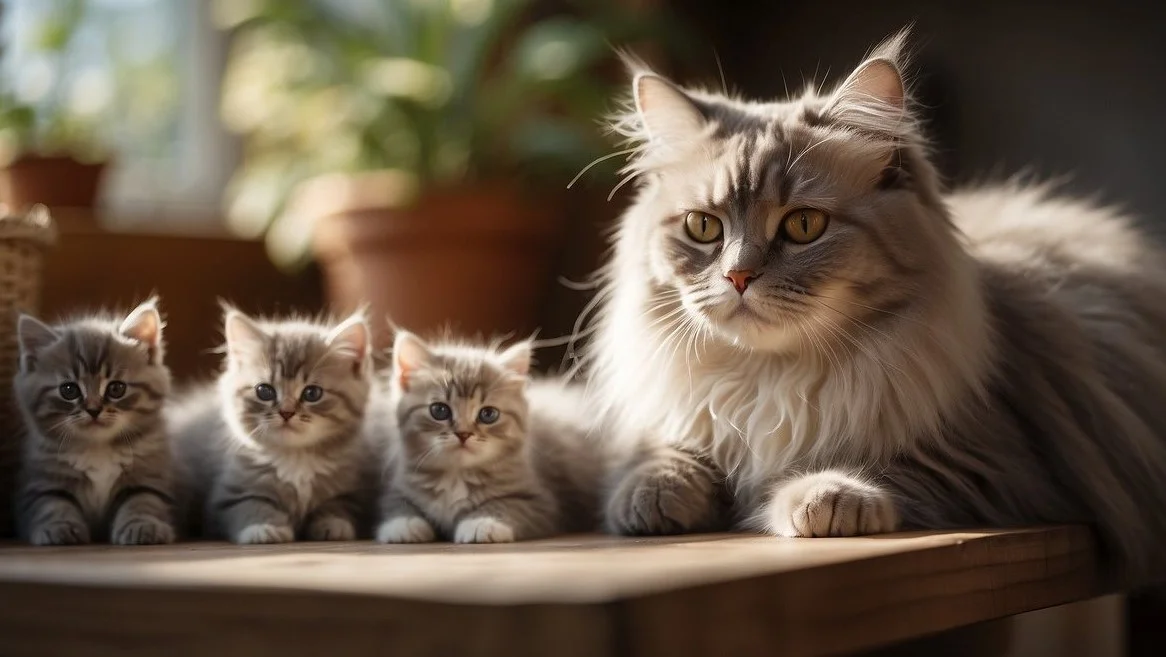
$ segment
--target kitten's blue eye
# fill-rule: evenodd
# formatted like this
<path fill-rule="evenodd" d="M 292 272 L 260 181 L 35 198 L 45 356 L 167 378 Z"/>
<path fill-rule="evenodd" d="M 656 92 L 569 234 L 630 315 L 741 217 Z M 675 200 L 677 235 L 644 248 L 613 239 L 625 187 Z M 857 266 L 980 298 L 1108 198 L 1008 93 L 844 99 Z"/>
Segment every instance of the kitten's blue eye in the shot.
<path fill-rule="evenodd" d="M 430 404 L 429 411 L 432 418 L 438 421 L 448 421 L 452 416 L 452 410 L 446 403 L 437 402 Z"/>
<path fill-rule="evenodd" d="M 61 384 L 59 387 L 59 393 L 62 398 L 67 401 L 73 401 L 77 399 L 81 396 L 81 390 L 78 384 L 74 382 L 67 382 Z"/>
<path fill-rule="evenodd" d="M 106 398 L 110 400 L 114 400 L 122 398 L 126 393 L 127 387 L 125 383 L 121 381 L 115 380 L 107 383 L 105 391 Z"/>
<path fill-rule="evenodd" d="M 301 394 L 301 398 L 303 401 L 311 403 L 319 401 L 324 396 L 324 391 L 322 387 L 315 385 L 309 385 L 304 388 Z"/>
<path fill-rule="evenodd" d="M 483 424 L 492 424 L 497 422 L 501 414 L 499 410 L 495 407 L 489 406 L 485 406 L 480 409 L 478 413 L 478 421 Z"/>
<path fill-rule="evenodd" d="M 269 384 L 263 383 L 255 386 L 255 392 L 256 396 L 259 400 L 267 402 L 274 401 L 277 396 L 276 390 Z"/>

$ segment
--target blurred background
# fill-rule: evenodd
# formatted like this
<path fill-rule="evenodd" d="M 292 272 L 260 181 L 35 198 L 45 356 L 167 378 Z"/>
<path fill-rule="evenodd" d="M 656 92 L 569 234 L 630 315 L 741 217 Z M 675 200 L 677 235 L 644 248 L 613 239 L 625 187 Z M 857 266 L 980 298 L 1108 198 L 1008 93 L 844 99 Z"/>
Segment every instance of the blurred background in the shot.
<path fill-rule="evenodd" d="M 1166 145 L 1166 47 L 1151 5 L 1124 1 L 832 2 L 644 0 L 2 0 L 0 15 L 0 200 L 13 213 L 37 202 L 49 205 L 62 233 L 45 266 L 44 315 L 131 302 L 159 292 L 168 316 L 168 358 L 180 378 L 207 376 L 217 367 L 218 297 L 254 312 L 350 310 L 367 298 L 376 313 L 423 332 L 449 322 L 466 332 L 526 332 L 541 326 L 544 339 L 567 335 L 592 293 L 563 281 L 585 281 L 602 259 L 605 230 L 626 203 L 626 188 L 613 195 L 620 157 L 600 162 L 568 190 L 568 183 L 588 164 L 618 148 L 598 127 L 627 82 L 614 49 L 630 49 L 679 81 L 720 87 L 721 69 L 732 90 L 763 98 L 842 76 L 879 40 L 914 21 L 917 56 L 912 71 L 943 173 L 955 185 L 1024 173 L 1036 178 L 1064 177 L 1065 190 L 1121 204 L 1158 232 L 1166 199 L 1160 164 Z M 1162 608 L 1149 600 L 1130 606 L 1134 637 L 1152 637 Z M 546 349 L 540 360 L 552 368 L 560 363 L 562 347 Z"/>

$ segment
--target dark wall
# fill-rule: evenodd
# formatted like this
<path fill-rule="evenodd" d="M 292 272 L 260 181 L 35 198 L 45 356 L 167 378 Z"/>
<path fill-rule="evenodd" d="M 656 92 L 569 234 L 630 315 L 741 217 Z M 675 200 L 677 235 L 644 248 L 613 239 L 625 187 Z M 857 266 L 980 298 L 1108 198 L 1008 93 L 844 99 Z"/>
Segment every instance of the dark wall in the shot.
<path fill-rule="evenodd" d="M 936 141 L 940 167 L 953 183 L 1004 177 L 1025 169 L 1043 178 L 1073 174 L 1067 188 L 1122 204 L 1166 230 L 1166 183 L 1162 165 L 1166 144 L 1166 24 L 1151 3 L 1067 0 L 1062 2 L 952 2 L 844 0 L 840 2 L 684 0 L 677 5 L 699 27 L 706 41 L 693 47 L 708 51 L 704 80 L 715 80 L 714 46 L 730 83 L 751 96 L 773 97 L 783 95 L 783 75 L 791 90 L 828 72 L 830 83 L 845 75 L 876 42 L 914 20 L 915 71 L 921 99 L 928 107 L 930 133 Z"/>

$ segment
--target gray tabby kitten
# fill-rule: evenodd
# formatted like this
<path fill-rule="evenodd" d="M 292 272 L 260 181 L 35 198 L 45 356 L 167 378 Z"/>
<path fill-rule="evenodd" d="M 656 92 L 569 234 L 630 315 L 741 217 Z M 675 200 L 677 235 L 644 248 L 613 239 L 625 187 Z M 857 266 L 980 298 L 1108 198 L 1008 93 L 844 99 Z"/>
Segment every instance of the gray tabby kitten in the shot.
<path fill-rule="evenodd" d="M 35 545 L 62 545 L 104 540 L 123 545 L 168 543 L 174 540 L 171 461 L 161 412 L 170 388 L 170 374 L 163 362 L 162 319 L 152 298 L 124 317 L 94 316 L 49 326 L 26 314 L 19 318 L 20 367 L 13 383 L 24 424 L 23 460 L 16 497 L 16 514 L 19 536 Z"/>
<path fill-rule="evenodd" d="M 396 426 L 389 444 L 388 477 L 381 503 L 382 521 L 375 538 L 382 543 L 427 542 L 440 537 L 462 543 L 489 543 L 527 540 L 564 532 L 593 529 L 597 524 L 597 488 L 604 462 L 587 443 L 587 436 L 568 427 L 585 426 L 585 408 L 567 406 L 574 398 L 560 381 L 530 382 L 531 342 L 521 342 L 503 350 L 448 341 L 429 345 L 408 332 L 398 331 L 393 350 L 393 366 L 389 397 Z"/>
<path fill-rule="evenodd" d="M 333 328 L 302 320 L 258 321 L 230 308 L 223 323 L 226 342 L 225 366 L 215 389 L 195 393 L 169 414 L 189 513 L 205 534 L 242 544 L 290 542 L 299 537 L 309 540 L 352 540 L 357 537 L 372 496 L 373 456 L 363 437 L 363 424 L 372 376 L 370 334 L 363 314 L 358 313 Z"/>
<path fill-rule="evenodd" d="M 736 524 L 787 536 L 844 536 L 911 528 L 1094 522 L 1108 544 L 1135 573 L 1159 563 L 1166 537 L 1166 254 L 1116 212 L 1018 185 L 944 194 L 901 75 L 903 34 L 879 47 L 837 89 L 776 102 L 750 102 L 703 91 L 685 90 L 648 71 L 634 76 L 634 106 L 614 124 L 637 148 L 627 172 L 639 181 L 639 193 L 618 227 L 596 339 L 591 346 L 592 393 L 604 405 L 614 438 L 628 452 L 607 505 L 609 529 L 634 534 L 684 532 Z"/>

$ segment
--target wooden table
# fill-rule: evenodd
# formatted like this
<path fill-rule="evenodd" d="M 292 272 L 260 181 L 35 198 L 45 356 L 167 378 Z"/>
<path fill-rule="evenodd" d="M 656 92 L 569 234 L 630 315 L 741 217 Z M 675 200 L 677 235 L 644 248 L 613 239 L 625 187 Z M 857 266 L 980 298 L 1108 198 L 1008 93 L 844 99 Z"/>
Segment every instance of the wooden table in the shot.
<path fill-rule="evenodd" d="M 382 546 L 365 543 L 236 547 L 213 543 L 134 548 L 102 546 L 67 548 L 0 547 L 0 655 L 211 655 L 215 657 L 370 655 L 532 656 L 636 655 L 682 657 L 688 655 L 821 655 L 851 651 L 1027 611 L 1090 598 L 1104 592 L 1090 532 L 1077 526 L 1025 530 L 903 534 L 849 539 L 789 539 L 731 534 L 642 539 L 578 536 L 513 545 Z"/>

